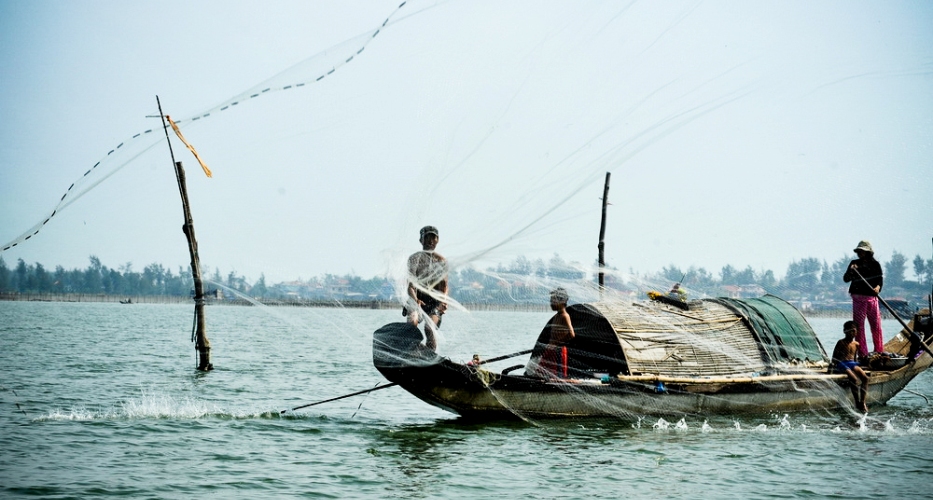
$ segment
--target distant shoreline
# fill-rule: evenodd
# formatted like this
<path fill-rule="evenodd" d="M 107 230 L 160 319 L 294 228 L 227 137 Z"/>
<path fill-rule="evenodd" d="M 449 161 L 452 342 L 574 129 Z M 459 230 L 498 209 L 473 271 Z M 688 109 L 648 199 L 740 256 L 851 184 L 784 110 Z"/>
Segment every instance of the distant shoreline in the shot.
<path fill-rule="evenodd" d="M 194 304 L 194 299 L 187 297 L 162 295 L 130 296 L 99 294 L 68 293 L 64 294 L 54 293 L 0 293 L 0 301 L 57 302 L 118 303 L 129 300 L 131 304 Z M 399 302 L 380 300 L 316 300 L 296 299 L 292 300 L 274 299 L 255 300 L 263 305 L 281 307 L 347 308 L 358 309 L 395 309 L 400 307 Z M 547 312 L 550 308 L 545 304 L 508 304 L 486 303 L 460 303 L 470 311 L 505 311 L 528 312 Z M 847 308 L 827 310 L 822 309 L 801 311 L 806 317 L 823 318 L 846 318 L 851 316 L 851 311 Z M 253 306 L 253 302 L 237 298 L 219 300 L 209 299 L 207 304 L 212 305 L 237 306 Z"/>
<path fill-rule="evenodd" d="M 130 302 L 126 305 L 143 304 L 194 304 L 193 298 L 188 297 L 161 295 L 132 296 L 101 294 L 67 293 L 0 293 L 0 301 L 35 302 L 66 302 L 111 303 L 119 304 L 126 300 Z M 396 309 L 402 307 L 397 301 L 373 300 L 322 300 L 294 299 L 290 300 L 278 299 L 252 299 L 265 306 L 291 307 L 340 308 L 367 309 Z M 514 311 L 545 312 L 549 310 L 548 304 L 507 304 L 485 303 L 460 303 L 470 311 Z M 207 299 L 207 305 L 238 306 L 254 306 L 253 302 L 235 297 L 234 299 Z"/>

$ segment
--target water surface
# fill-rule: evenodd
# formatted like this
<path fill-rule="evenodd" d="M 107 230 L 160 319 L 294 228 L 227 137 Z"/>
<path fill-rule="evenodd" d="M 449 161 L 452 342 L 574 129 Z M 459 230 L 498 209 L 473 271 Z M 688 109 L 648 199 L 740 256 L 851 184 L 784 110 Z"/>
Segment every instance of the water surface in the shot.
<path fill-rule="evenodd" d="M 664 497 L 747 498 L 879 498 L 928 496 L 933 458 L 933 375 L 924 372 L 886 406 L 873 408 L 867 420 L 845 411 L 744 416 L 685 415 L 681 420 L 651 418 L 470 423 L 425 404 L 396 387 L 281 415 L 280 410 L 376 386 L 384 380 L 371 365 L 371 332 L 385 323 L 401 320 L 399 311 L 211 306 L 206 311 L 216 371 L 198 373 L 191 338 L 193 306 L 0 302 L 0 491 L 3 497 L 84 498 L 119 496 L 138 498 L 253 498 L 257 497 L 372 498 L 508 497 L 513 498 L 655 498 Z M 530 348 L 549 314 L 455 311 L 446 316 L 441 351 L 455 359 L 467 360 L 475 351 L 485 358 Z M 828 349 L 839 337 L 842 319 L 814 319 L 810 322 Z M 887 339 L 900 328 L 895 321 L 885 321 Z M 526 360 L 520 357 L 494 365 L 497 369 Z"/>

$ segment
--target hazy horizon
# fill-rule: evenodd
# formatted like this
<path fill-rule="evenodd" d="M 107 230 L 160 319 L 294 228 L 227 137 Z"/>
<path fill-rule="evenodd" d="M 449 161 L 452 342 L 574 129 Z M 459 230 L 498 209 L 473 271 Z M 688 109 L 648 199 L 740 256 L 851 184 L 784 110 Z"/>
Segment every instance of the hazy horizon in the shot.
<path fill-rule="evenodd" d="M 114 264 L 159 262 L 174 268 L 188 264 L 177 188 L 156 105 L 156 95 L 215 174 L 207 180 L 185 148 L 173 137 L 174 155 L 185 164 L 202 263 L 273 282 L 327 273 L 367 276 L 400 274 L 407 255 L 418 249 L 418 228 L 429 223 L 441 229 L 440 250 L 455 267 L 507 263 L 519 255 L 591 263 L 596 257 L 603 178 L 611 170 L 606 259 L 616 269 L 654 272 L 671 265 L 717 272 L 725 265 L 781 273 L 792 262 L 811 257 L 830 262 L 849 255 L 859 240 L 871 240 L 882 263 L 897 251 L 908 257 L 930 258 L 932 231 L 925 178 L 933 169 L 933 4 L 922 2 L 561 2 L 384 1 L 368 2 L 143 1 L 0 2 L 1 67 L 0 246 L 39 225 L 40 233 L 1 253 L 6 261 L 53 262 L 66 268 L 86 267 L 89 254 Z M 62 203 L 48 224 L 40 224 Z"/>

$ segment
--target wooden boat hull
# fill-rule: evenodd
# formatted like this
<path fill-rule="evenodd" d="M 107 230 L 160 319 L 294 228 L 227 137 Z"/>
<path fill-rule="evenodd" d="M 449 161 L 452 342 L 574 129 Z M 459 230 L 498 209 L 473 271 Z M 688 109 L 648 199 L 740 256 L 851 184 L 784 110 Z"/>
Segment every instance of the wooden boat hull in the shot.
<path fill-rule="evenodd" d="M 699 381 L 693 383 L 657 380 L 625 380 L 624 376 L 604 384 L 597 379 L 548 381 L 524 376 L 503 375 L 455 363 L 447 359 L 438 358 L 432 363 L 421 359 L 417 364 L 401 367 L 377 367 L 382 374 L 428 404 L 470 418 L 533 417 L 605 417 L 653 415 L 658 416 L 681 416 L 687 414 L 720 414 L 786 412 L 853 407 L 853 397 L 849 383 L 845 376 L 823 374 L 803 374 L 780 380 L 771 380 L 764 376 L 762 381 L 709 382 Z M 931 357 L 925 354 L 913 364 L 891 372 L 876 372 L 872 374 L 868 390 L 869 406 L 885 403 L 905 387 L 910 380 L 929 366 Z"/>
<path fill-rule="evenodd" d="M 374 365 L 390 381 L 396 383 L 424 402 L 470 419 L 525 418 L 668 416 L 787 412 L 855 408 L 852 387 L 846 376 L 805 369 L 795 373 L 755 377 L 664 377 L 645 375 L 621 375 L 603 380 L 594 378 L 547 380 L 535 377 L 495 373 L 482 368 L 460 364 L 439 356 L 417 343 L 421 340 L 412 336 L 416 331 L 400 323 L 381 328 L 374 337 Z M 867 402 L 869 406 L 884 404 L 933 363 L 933 357 L 923 352 L 914 361 L 894 370 L 870 372 Z M 909 347 L 909 342 L 900 336 L 888 343 L 893 352 Z"/>

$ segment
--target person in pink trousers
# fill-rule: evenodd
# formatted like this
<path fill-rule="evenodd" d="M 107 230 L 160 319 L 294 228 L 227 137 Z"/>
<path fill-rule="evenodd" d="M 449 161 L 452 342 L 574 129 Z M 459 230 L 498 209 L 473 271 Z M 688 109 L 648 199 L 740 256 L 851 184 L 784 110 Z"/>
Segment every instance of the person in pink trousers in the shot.
<path fill-rule="evenodd" d="M 858 257 L 850 262 L 843 276 L 843 281 L 850 284 L 848 292 L 852 298 L 853 321 L 855 322 L 859 356 L 864 358 L 869 354 L 866 340 L 864 323 L 867 318 L 871 330 L 873 347 L 874 352 L 883 352 L 884 348 L 883 336 L 878 296 L 883 286 L 883 276 L 881 264 L 875 259 L 871 244 L 863 239 L 854 250 Z"/>

